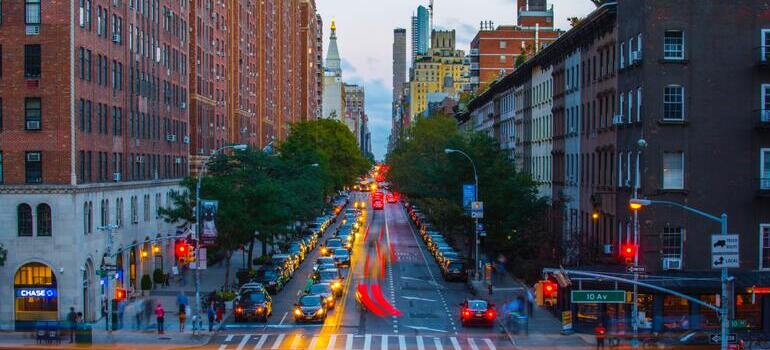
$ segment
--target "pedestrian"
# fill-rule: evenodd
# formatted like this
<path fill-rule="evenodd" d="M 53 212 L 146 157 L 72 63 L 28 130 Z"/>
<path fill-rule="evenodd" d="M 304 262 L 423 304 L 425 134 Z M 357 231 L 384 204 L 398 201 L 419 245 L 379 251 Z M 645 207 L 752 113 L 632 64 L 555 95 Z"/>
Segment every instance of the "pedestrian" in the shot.
<path fill-rule="evenodd" d="M 222 322 L 223 315 L 224 311 L 223 303 L 220 302 L 217 306 L 216 313 L 216 320 L 218 323 Z"/>
<path fill-rule="evenodd" d="M 163 305 L 159 303 L 155 308 L 155 312 L 157 323 L 158 334 L 164 334 L 164 323 L 165 311 L 162 306 Z"/>
<path fill-rule="evenodd" d="M 179 315 L 178 313 L 179 321 L 179 329 L 180 333 L 183 333 L 184 331 L 186 319 L 186 305 L 184 304 L 179 304 Z"/>
<path fill-rule="evenodd" d="M 606 329 L 601 323 L 595 328 L 596 344 L 596 349 L 604 349 L 604 346 L 606 334 Z"/>
<path fill-rule="evenodd" d="M 213 325 L 216 317 L 216 313 L 214 305 L 214 302 L 212 301 L 209 306 L 208 310 L 207 311 L 207 315 L 209 323 L 209 332 L 212 332 L 213 328 Z"/>
<path fill-rule="evenodd" d="M 70 338 L 69 343 L 73 343 L 74 341 L 76 327 L 77 321 L 77 315 L 75 311 L 74 307 L 70 307 L 70 311 L 67 315 L 67 319 L 69 330 L 70 330 L 69 335 Z"/>

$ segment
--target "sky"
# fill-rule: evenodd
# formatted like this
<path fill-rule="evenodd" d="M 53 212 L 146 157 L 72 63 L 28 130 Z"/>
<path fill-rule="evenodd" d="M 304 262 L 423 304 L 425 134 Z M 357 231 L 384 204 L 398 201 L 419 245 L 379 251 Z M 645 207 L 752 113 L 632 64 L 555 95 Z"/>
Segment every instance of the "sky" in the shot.
<path fill-rule="evenodd" d="M 366 112 L 369 117 L 369 126 L 372 136 L 372 148 L 376 159 L 383 160 L 386 152 L 391 125 L 392 75 L 392 56 L 393 28 L 407 28 L 407 56 L 410 56 L 411 17 L 418 5 L 428 6 L 428 0 L 315 0 L 324 22 L 324 59 L 327 51 L 331 20 L 335 19 L 337 26 L 338 45 L 342 59 L 343 80 L 349 83 L 364 85 L 366 92 Z M 495 25 L 510 25 L 516 22 L 516 0 L 434 0 L 434 21 L 436 29 L 456 29 L 457 48 L 468 52 L 470 42 L 478 30 L 480 21 L 492 20 Z M 556 27 L 565 30 L 570 28 L 567 17 L 583 17 L 596 7 L 588 0 L 549 0 L 549 4 L 553 4 Z"/>

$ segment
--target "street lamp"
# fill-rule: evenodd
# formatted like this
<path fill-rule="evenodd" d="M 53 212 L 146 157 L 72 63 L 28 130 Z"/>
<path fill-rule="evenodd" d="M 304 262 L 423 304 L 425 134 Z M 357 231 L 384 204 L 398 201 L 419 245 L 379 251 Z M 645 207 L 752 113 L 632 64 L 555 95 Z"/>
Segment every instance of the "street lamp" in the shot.
<path fill-rule="evenodd" d="M 479 182 L 475 163 L 471 157 L 463 151 L 456 149 L 446 148 L 444 151 L 446 154 L 457 153 L 461 154 L 469 160 L 473 168 L 475 185 L 474 192 L 474 202 L 478 201 Z M 479 277 L 479 241 L 478 222 L 478 218 L 474 218 L 474 223 L 475 249 L 475 274 L 477 280 Z"/>
<path fill-rule="evenodd" d="M 202 229 L 201 210 L 201 201 L 200 196 L 202 180 L 207 169 L 207 164 L 211 158 L 209 158 L 201 163 L 198 174 L 198 178 L 196 186 L 196 234 L 195 247 L 196 253 L 195 291 L 196 307 L 195 315 L 200 315 L 201 311 L 200 284 L 200 241 Z M 249 146 L 245 144 L 235 144 L 222 147 L 213 151 L 211 155 L 212 157 L 217 154 L 227 149 L 233 149 L 237 151 L 245 151 Z"/>
<path fill-rule="evenodd" d="M 663 200 L 651 200 L 645 199 L 633 198 L 629 200 L 629 207 L 638 214 L 638 210 L 643 207 L 655 204 L 674 206 L 696 214 L 709 219 L 720 223 L 721 229 L 721 235 L 727 235 L 727 215 L 725 212 L 718 217 L 699 210 L 676 202 Z M 727 350 L 728 340 L 727 335 L 729 324 L 728 315 L 728 306 L 727 284 L 729 280 L 727 267 L 721 267 L 721 303 L 720 307 L 721 329 L 721 350 Z M 636 262 L 638 262 L 638 248 L 637 253 Z M 636 299 L 634 305 L 636 307 Z M 636 324 L 636 319 L 633 323 Z"/>

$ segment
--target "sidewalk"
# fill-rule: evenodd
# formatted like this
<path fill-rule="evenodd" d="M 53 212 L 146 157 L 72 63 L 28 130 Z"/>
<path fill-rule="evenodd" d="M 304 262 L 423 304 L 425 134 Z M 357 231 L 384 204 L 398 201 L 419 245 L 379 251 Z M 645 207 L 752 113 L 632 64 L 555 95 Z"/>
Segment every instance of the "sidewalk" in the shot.
<path fill-rule="evenodd" d="M 543 308 L 533 305 L 528 324 L 528 332 L 515 333 L 513 328 L 503 323 L 502 327 L 514 344 L 515 349 L 591 349 L 595 347 L 595 341 L 593 337 L 579 334 L 561 335 L 562 328 L 561 321 Z M 501 322 L 504 316 L 501 310 L 507 304 L 514 301 L 520 296 L 526 297 L 525 291 L 527 287 L 520 281 L 516 279 L 507 272 L 497 272 L 493 278 L 493 286 L 492 295 L 489 294 L 488 286 L 484 280 L 477 281 L 473 280 L 469 284 L 472 290 L 479 298 L 486 299 L 495 304 L 500 313 Z"/>
<path fill-rule="evenodd" d="M 122 323 L 119 331 L 107 332 L 104 317 L 92 323 L 93 335 L 93 349 L 171 349 L 183 347 L 198 347 L 206 344 L 211 336 L 217 332 L 219 325 L 215 325 L 213 332 L 208 332 L 208 321 L 206 315 L 206 305 L 202 305 L 203 334 L 192 335 L 192 311 L 195 307 L 195 294 L 194 271 L 187 271 L 184 276 L 185 284 L 175 280 L 169 287 L 159 287 L 150 291 L 126 304 L 123 309 Z M 37 344 L 33 334 L 29 332 L 0 332 L 0 349 L 30 349 L 75 348 L 75 344 L 69 344 L 69 333 L 62 331 L 62 344 L 42 345 Z M 223 261 L 201 272 L 201 297 L 205 298 L 210 292 L 218 290 L 224 285 L 225 265 Z M 184 332 L 180 332 L 179 325 L 177 297 L 182 292 L 188 299 L 187 316 Z M 158 336 L 154 307 L 160 302 L 165 310 L 164 334 Z M 236 279 L 235 273 L 244 262 L 240 251 L 236 251 L 231 259 L 230 282 Z M 151 311 L 148 318 L 143 303 L 150 303 Z M 261 246 L 255 244 L 255 252 L 261 252 Z M 227 320 L 227 312 L 222 318 Z"/>

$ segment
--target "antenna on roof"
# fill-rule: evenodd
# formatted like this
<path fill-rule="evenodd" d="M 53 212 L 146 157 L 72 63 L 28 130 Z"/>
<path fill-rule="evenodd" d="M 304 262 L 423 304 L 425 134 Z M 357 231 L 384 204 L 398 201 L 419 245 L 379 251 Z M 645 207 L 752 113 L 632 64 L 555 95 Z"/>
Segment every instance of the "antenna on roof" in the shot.
<path fill-rule="evenodd" d="M 434 28 L 434 0 L 430 0 L 429 4 L 430 20 L 430 27 L 431 33 Z"/>

